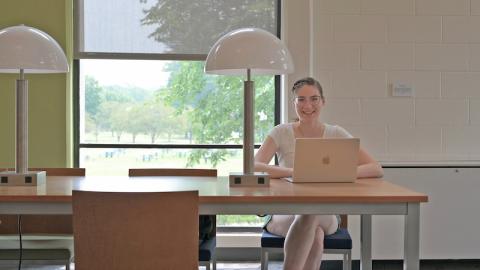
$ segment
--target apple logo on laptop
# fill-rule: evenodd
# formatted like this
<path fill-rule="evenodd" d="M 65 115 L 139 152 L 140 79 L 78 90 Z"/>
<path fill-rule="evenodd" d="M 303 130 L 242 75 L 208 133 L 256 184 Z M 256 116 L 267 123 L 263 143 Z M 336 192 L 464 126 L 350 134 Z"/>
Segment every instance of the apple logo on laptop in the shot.
<path fill-rule="evenodd" d="M 322 158 L 322 163 L 325 165 L 329 165 L 330 163 L 330 157 L 328 156 Z"/>

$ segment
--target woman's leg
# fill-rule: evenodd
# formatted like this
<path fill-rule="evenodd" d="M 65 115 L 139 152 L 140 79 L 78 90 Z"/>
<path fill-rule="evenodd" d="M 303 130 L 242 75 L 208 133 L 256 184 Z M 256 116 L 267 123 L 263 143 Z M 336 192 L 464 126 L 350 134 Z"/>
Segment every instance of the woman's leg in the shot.
<path fill-rule="evenodd" d="M 295 218 L 295 216 L 293 215 L 272 215 L 270 222 L 268 223 L 266 228 L 268 232 L 272 233 L 273 234 L 281 236 L 286 237 L 286 236 L 291 225 Z"/>
<path fill-rule="evenodd" d="M 323 229 L 319 226 L 317 228 L 315 232 L 315 236 L 313 244 L 311 249 L 304 266 L 304 270 L 320 270 L 321 260 L 323 253 L 324 245 L 323 247 L 324 238 L 325 234 Z"/>
<path fill-rule="evenodd" d="M 320 265 L 323 252 L 323 240 L 324 236 L 335 232 L 338 226 L 338 223 L 334 215 L 297 215 L 288 232 L 285 243 L 285 253 L 284 268 L 285 270 L 302 269 L 315 269 L 316 265 Z"/>

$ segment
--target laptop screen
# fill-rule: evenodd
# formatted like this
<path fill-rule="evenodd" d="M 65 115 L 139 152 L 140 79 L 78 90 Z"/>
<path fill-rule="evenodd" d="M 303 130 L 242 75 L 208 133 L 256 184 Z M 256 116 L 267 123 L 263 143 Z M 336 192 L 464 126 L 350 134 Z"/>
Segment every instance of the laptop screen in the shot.
<path fill-rule="evenodd" d="M 297 138 L 295 146 L 294 165 L 294 169 L 293 176 L 291 182 L 354 182 L 356 178 L 356 172 L 358 164 L 359 138 Z"/>

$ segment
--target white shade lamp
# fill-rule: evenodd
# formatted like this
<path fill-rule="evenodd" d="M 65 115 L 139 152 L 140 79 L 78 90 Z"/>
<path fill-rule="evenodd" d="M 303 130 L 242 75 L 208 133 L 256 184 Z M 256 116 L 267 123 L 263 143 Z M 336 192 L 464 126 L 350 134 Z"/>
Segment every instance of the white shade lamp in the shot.
<path fill-rule="evenodd" d="M 284 43 L 274 35 L 264 30 L 255 28 L 243 28 L 229 32 L 218 40 L 210 50 L 206 60 L 205 68 L 205 72 L 210 74 L 227 75 L 239 75 L 246 76 L 246 81 L 244 81 L 244 112 L 243 157 L 243 173 L 230 173 L 230 186 L 247 186 L 251 185 L 268 186 L 269 182 L 268 174 L 261 172 L 254 172 L 254 82 L 250 80 L 252 75 L 276 75 L 289 73 L 293 72 L 293 63 L 289 52 Z"/>
<path fill-rule="evenodd" d="M 66 57 L 61 47 L 51 36 L 44 32 L 35 28 L 22 25 L 0 29 L 0 73 L 19 73 L 20 77 L 16 82 L 16 153 L 15 172 L 0 172 L 0 185 L 38 185 L 45 182 L 45 172 L 28 172 L 28 82 L 23 75 L 26 73 L 67 73 L 69 69 Z"/>

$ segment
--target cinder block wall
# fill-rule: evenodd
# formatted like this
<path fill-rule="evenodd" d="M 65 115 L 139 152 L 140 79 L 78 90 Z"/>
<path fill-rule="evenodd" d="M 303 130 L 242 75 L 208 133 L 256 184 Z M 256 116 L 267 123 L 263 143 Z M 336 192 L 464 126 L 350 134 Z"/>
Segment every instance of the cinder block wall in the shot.
<path fill-rule="evenodd" d="M 480 160 L 480 47 L 480 0 L 319 0 L 310 2 L 312 9 L 310 16 L 312 38 L 310 37 L 312 74 L 319 78 L 324 87 L 327 101 L 323 114 L 324 121 L 342 125 L 362 140 L 364 146 L 380 160 L 400 162 Z M 414 87 L 414 95 L 410 97 L 392 97 L 392 87 L 393 83 L 405 83 Z"/>

